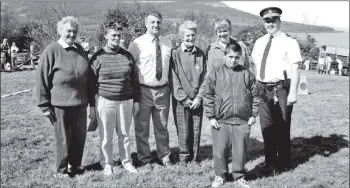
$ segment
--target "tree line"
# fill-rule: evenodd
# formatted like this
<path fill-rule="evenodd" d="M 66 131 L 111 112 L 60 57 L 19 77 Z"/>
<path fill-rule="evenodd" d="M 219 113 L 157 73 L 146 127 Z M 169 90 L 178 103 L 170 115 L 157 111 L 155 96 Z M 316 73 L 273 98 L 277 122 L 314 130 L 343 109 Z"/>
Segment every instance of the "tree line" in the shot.
<path fill-rule="evenodd" d="M 69 6 L 69 2 L 64 2 L 43 2 L 39 4 L 39 11 L 34 14 L 33 19 L 25 23 L 19 23 L 16 19 L 14 14 L 1 6 L 1 38 L 8 38 L 10 42 L 15 41 L 18 45 L 20 49 L 29 49 L 29 45 L 34 44 L 39 55 L 46 45 L 58 40 L 56 25 L 59 20 L 65 16 L 72 15 L 78 18 L 73 7 Z M 126 47 L 133 40 L 145 32 L 145 28 L 144 17 L 146 13 L 152 10 L 156 10 L 156 7 L 150 3 L 140 3 L 135 1 L 131 3 L 118 2 L 116 6 L 108 9 L 104 14 L 98 28 L 81 27 L 79 33 L 84 33 L 91 46 L 96 46 L 100 47 L 104 45 L 105 41 L 103 34 L 103 28 L 105 24 L 111 21 L 119 21 L 127 28 L 124 37 Z M 196 45 L 205 50 L 207 46 L 215 40 L 215 32 L 212 24 L 217 17 L 200 11 L 188 10 L 189 11 L 180 12 L 176 20 L 170 20 L 164 19 L 162 25 L 162 35 L 168 35 L 174 44 L 182 41 L 178 35 L 178 26 L 185 20 L 192 20 L 198 24 L 198 29 Z M 232 24 L 232 37 L 242 41 L 246 43 L 251 53 L 255 40 L 267 33 L 262 25 L 242 26 L 234 25 L 234 20 L 231 20 Z M 308 35 L 306 40 L 297 39 L 300 47 L 302 56 L 307 57 L 318 57 L 318 50 L 315 39 Z"/>

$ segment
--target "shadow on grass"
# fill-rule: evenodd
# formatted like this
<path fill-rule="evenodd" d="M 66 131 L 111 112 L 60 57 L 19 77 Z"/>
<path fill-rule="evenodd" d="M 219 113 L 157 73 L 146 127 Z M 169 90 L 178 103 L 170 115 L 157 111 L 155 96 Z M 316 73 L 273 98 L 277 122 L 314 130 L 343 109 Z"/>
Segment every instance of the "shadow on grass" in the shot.
<path fill-rule="evenodd" d="M 339 135 L 333 134 L 328 137 L 319 136 L 315 136 L 310 138 L 298 137 L 291 139 L 291 149 L 292 161 L 291 170 L 297 167 L 297 166 L 306 162 L 312 157 L 316 155 L 320 155 L 326 157 L 328 157 L 333 154 L 339 151 L 340 149 L 349 147 L 349 141 L 344 139 L 345 135 Z M 253 180 L 258 178 L 272 176 L 273 174 L 266 175 L 262 175 L 259 171 L 259 166 L 262 164 L 258 164 L 255 168 L 247 172 L 248 180 Z M 259 142 L 255 150 L 251 151 L 250 155 L 251 159 L 258 158 L 261 154 L 263 157 L 263 142 Z"/>

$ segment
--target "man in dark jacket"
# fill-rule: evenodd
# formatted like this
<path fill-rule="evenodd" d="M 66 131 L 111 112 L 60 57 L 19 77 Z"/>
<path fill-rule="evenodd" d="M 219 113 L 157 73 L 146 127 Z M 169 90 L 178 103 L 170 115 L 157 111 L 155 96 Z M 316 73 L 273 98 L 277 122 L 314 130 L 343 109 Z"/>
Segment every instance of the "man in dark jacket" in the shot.
<path fill-rule="evenodd" d="M 243 178 L 245 174 L 244 166 L 247 158 L 248 143 L 251 127 L 255 123 L 255 119 L 258 114 L 259 98 L 256 92 L 255 79 L 253 74 L 239 63 L 242 59 L 242 49 L 238 43 L 234 42 L 227 45 L 225 51 L 225 64 L 219 66 L 214 70 L 209 73 L 207 80 L 207 86 L 204 97 L 204 108 L 206 116 L 209 118 L 212 129 L 214 166 L 216 177 L 211 187 L 219 187 L 224 184 L 228 171 L 228 162 L 226 150 L 232 145 L 232 174 L 237 183 L 241 184 L 242 186 L 247 187 L 247 185 Z"/>

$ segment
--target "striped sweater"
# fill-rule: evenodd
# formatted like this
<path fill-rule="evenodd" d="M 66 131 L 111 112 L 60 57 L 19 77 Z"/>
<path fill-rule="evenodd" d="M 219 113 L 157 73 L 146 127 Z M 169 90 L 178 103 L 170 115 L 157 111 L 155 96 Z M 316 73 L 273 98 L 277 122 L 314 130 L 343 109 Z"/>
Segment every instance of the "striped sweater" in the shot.
<path fill-rule="evenodd" d="M 117 101 L 132 99 L 136 102 L 139 102 L 140 98 L 140 88 L 137 70 L 134 60 L 132 56 L 128 51 L 124 49 L 119 47 L 115 50 L 110 50 L 106 47 L 99 50 L 94 54 L 90 60 L 90 63 L 93 69 L 96 76 L 95 82 L 96 80 L 97 91 L 99 95 L 107 99 Z"/>

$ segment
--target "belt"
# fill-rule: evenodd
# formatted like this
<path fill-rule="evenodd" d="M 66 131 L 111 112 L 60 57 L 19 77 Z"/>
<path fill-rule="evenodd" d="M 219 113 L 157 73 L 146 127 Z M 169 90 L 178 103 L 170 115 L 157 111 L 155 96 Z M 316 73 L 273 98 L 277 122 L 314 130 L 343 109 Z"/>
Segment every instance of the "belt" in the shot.
<path fill-rule="evenodd" d="M 269 87 L 274 86 L 283 85 L 283 81 L 281 80 L 282 81 L 274 82 L 263 82 L 259 81 L 260 83 L 266 86 L 271 86 Z"/>
<path fill-rule="evenodd" d="M 168 83 L 166 83 L 166 84 L 158 86 L 151 86 L 143 84 L 139 84 L 142 86 L 148 88 L 155 89 L 159 89 L 164 87 L 168 85 Z"/>

